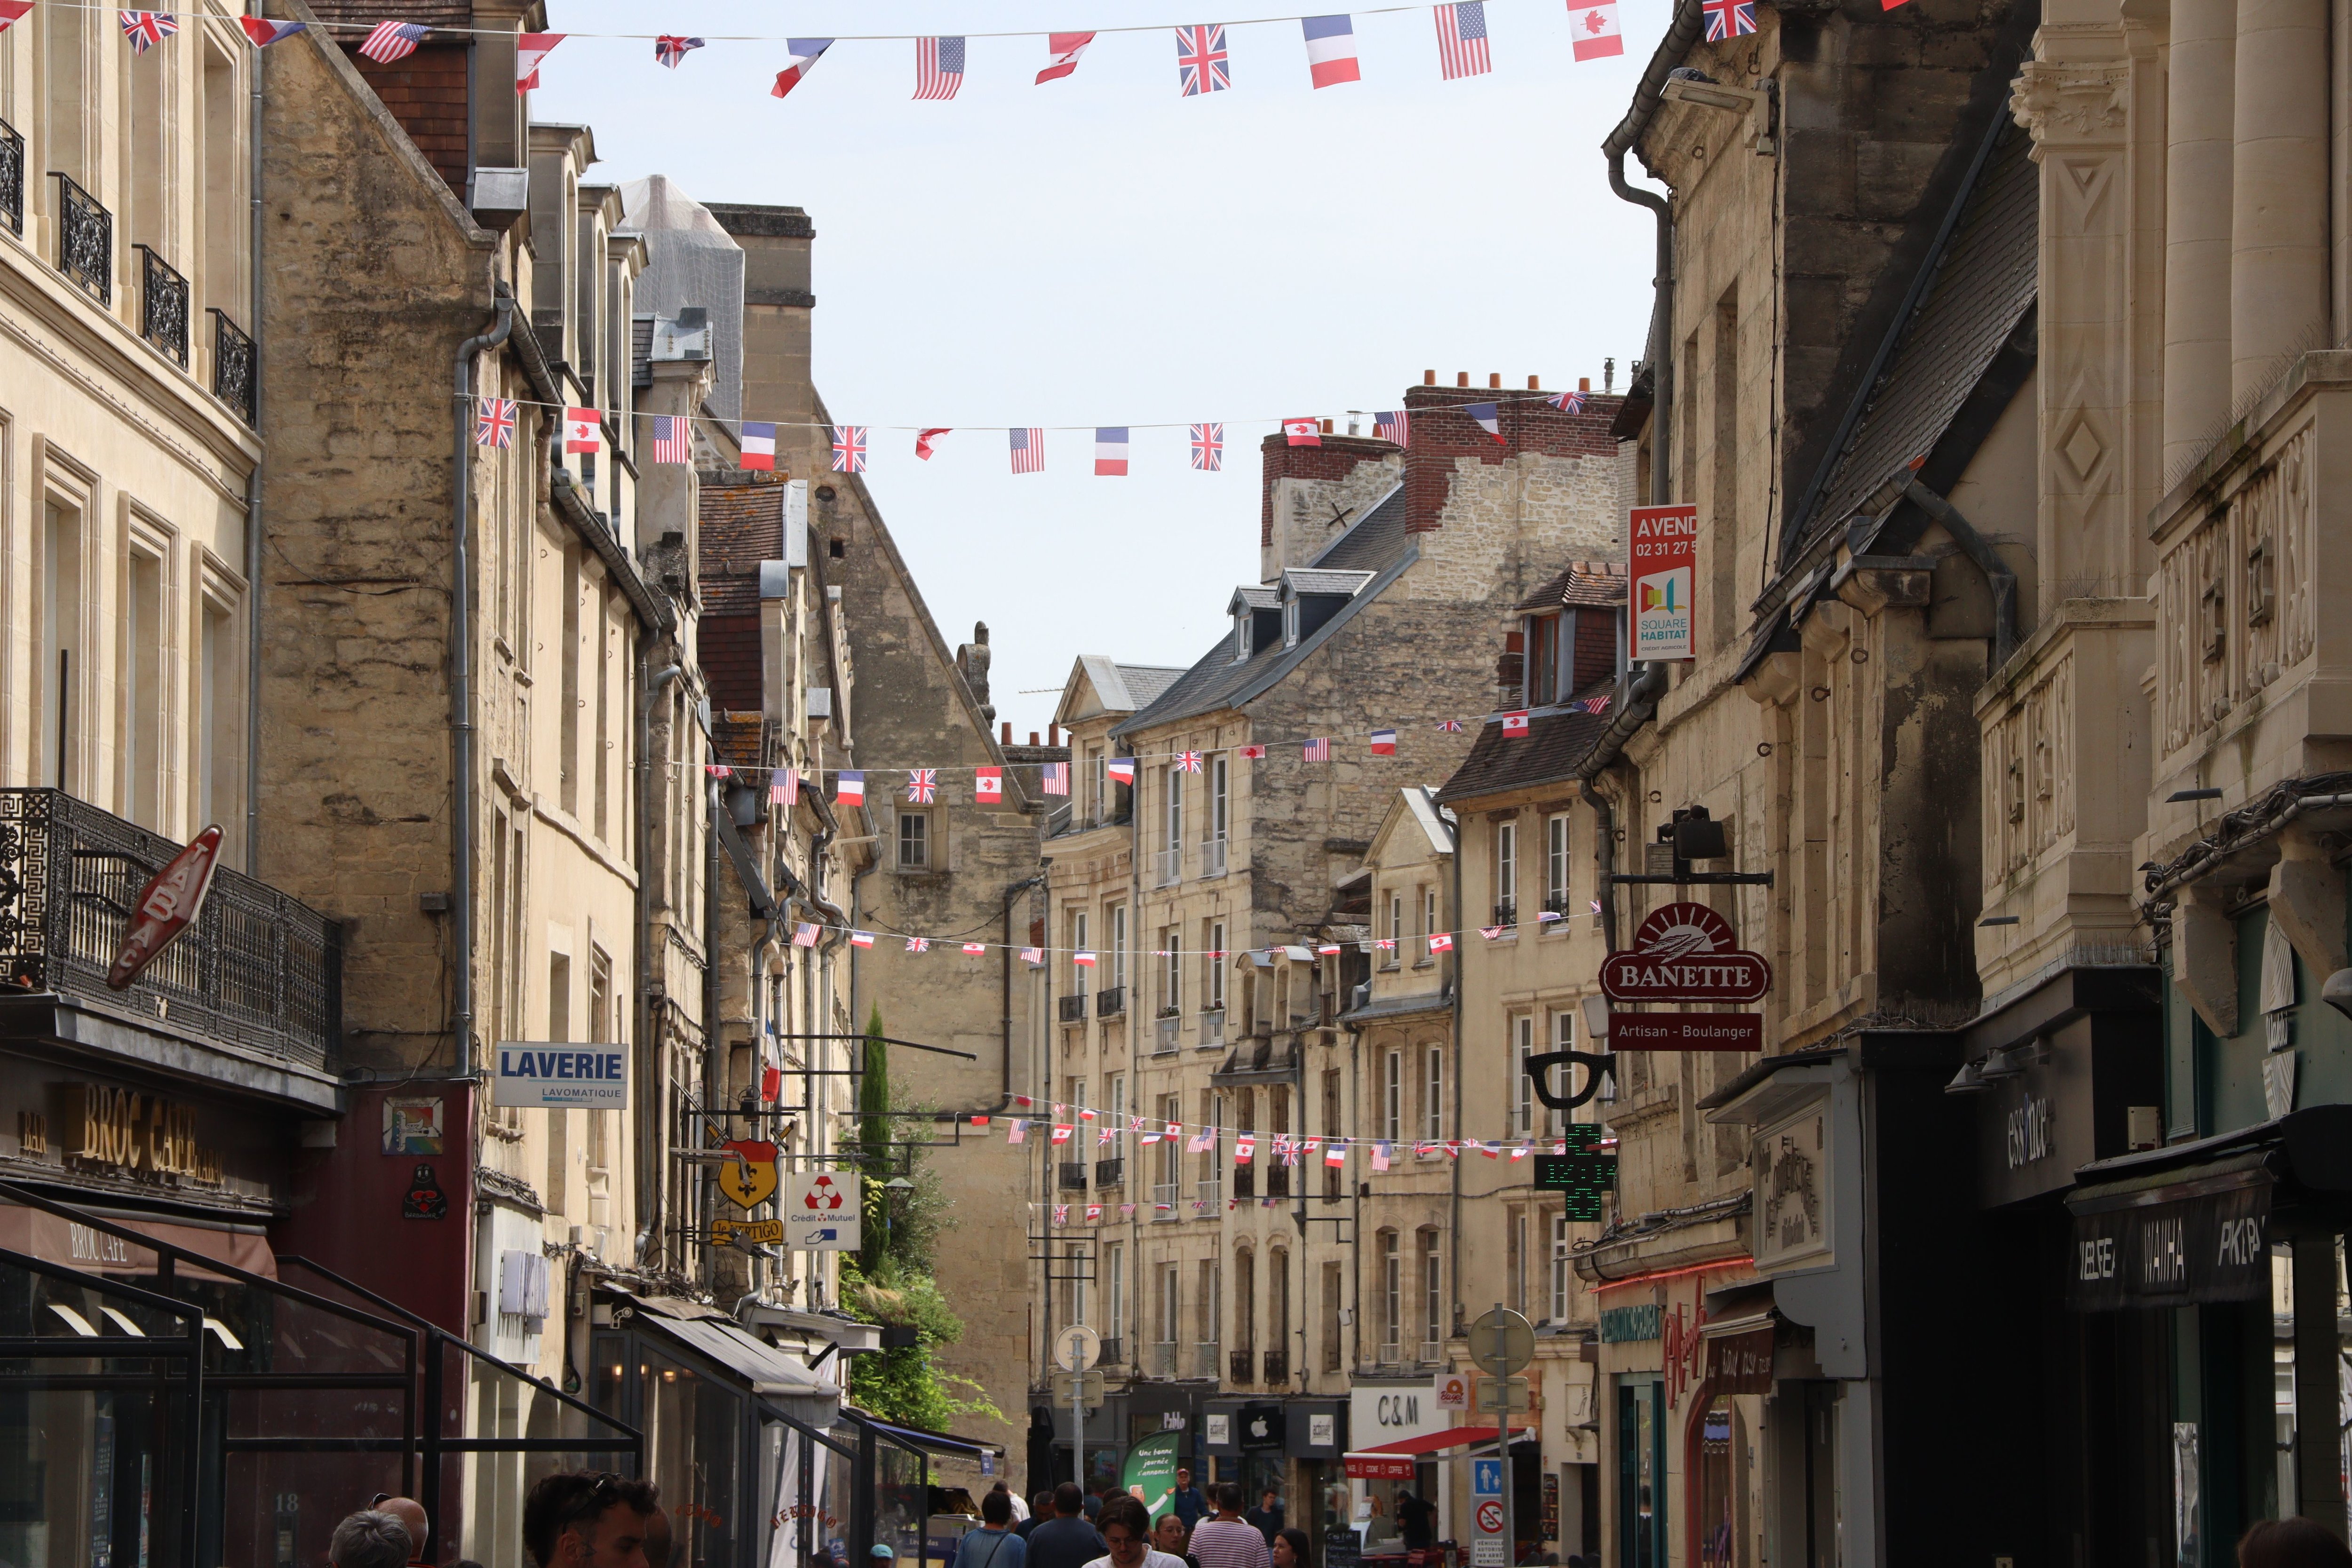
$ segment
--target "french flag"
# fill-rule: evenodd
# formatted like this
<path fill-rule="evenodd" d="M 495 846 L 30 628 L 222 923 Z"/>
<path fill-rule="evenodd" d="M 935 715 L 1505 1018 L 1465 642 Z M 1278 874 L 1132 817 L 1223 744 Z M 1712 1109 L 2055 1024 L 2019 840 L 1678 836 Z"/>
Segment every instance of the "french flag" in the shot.
<path fill-rule="evenodd" d="M 741 426 L 740 467 L 745 470 L 772 471 L 774 468 L 776 432 L 775 424 L 744 421 Z"/>
<path fill-rule="evenodd" d="M 306 24 L 297 21 L 281 21 L 255 16 L 237 17 L 238 26 L 256 47 L 265 47 L 306 28 Z M 13 7 L 0 6 L 0 16 L 5 16 Z"/>
<path fill-rule="evenodd" d="M 1112 783 L 1132 787 L 1135 782 L 1136 763 L 1132 757 L 1109 759 L 1107 764 L 1107 773 Z"/>
<path fill-rule="evenodd" d="M 1097 427 L 1094 473 L 1099 477 L 1126 477 L 1129 471 L 1129 428 L 1122 427 Z"/>
<path fill-rule="evenodd" d="M 1301 21 L 1314 89 L 1318 89 L 1361 79 L 1350 17 L 1345 15 L 1303 17 Z"/>
<path fill-rule="evenodd" d="M 778 73 L 771 95 L 782 99 L 810 74 L 816 63 L 835 41 L 831 38 L 787 38 L 786 43 L 791 63 Z"/>
<path fill-rule="evenodd" d="M 1499 428 L 1498 406 L 1494 404 L 1466 405 L 1464 411 L 1472 417 L 1489 437 L 1498 444 L 1507 445 Z"/>
<path fill-rule="evenodd" d="M 835 800 L 838 805 L 860 805 L 864 804 L 865 789 L 863 773 L 845 771 L 836 774 Z"/>
<path fill-rule="evenodd" d="M 1376 755 L 1392 755 L 1396 753 L 1396 731 L 1392 729 L 1377 729 L 1370 733 L 1370 751 Z"/>

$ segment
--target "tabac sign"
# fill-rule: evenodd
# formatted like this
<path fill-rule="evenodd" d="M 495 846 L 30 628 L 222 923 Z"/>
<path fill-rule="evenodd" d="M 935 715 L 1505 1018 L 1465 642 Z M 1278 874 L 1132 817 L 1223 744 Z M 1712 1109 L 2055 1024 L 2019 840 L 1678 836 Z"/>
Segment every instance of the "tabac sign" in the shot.
<path fill-rule="evenodd" d="M 1739 949 L 1732 926 L 1710 908 L 1695 902 L 1668 903 L 1651 912 L 1636 931 L 1632 949 L 1610 952 L 1600 968 L 1602 993 L 1613 1003 L 1749 1002 L 1761 998 L 1770 987 L 1770 965 L 1761 955 Z"/>

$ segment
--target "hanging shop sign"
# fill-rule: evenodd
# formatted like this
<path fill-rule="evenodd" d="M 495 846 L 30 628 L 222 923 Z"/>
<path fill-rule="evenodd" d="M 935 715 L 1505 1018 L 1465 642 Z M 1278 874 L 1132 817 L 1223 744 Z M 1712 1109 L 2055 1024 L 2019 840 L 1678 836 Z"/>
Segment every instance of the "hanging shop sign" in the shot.
<path fill-rule="evenodd" d="M 126 990 L 171 942 L 195 921 L 210 887 L 217 862 L 224 830 L 215 824 L 206 827 L 147 882 L 140 894 L 121 947 L 110 968 L 106 983 L 113 990 Z"/>
<path fill-rule="evenodd" d="M 2166 1196 L 2167 1189 L 2126 1194 L 2113 1206 L 2075 1213 L 2066 1282 L 2069 1306 L 2078 1310 L 2165 1307 L 2262 1299 L 2273 1289 L 2268 1236 L 2272 1187 L 2267 1178 L 2246 1180 L 2255 1173 L 2237 1173 L 2238 1184 L 2200 1192 L 2186 1181 L 2184 1195 Z"/>
<path fill-rule="evenodd" d="M 785 1238 L 783 1222 L 780 1219 L 747 1220 L 713 1219 L 710 1231 L 710 1239 L 714 1245 L 783 1245 Z"/>
<path fill-rule="evenodd" d="M 721 1194 L 740 1207 L 751 1208 L 775 1194 L 778 1185 L 777 1146 L 773 1142 L 756 1140 L 735 1140 L 719 1146 L 730 1157 L 718 1165 L 717 1183 Z"/>
<path fill-rule="evenodd" d="M 1603 1194 L 1615 1190 L 1619 1160 L 1613 1140 L 1604 1139 L 1600 1125 L 1578 1122 L 1564 1127 L 1560 1140 L 1567 1152 L 1536 1156 L 1534 1184 L 1537 1188 L 1562 1193 L 1565 1216 L 1570 1222 L 1599 1222 L 1603 1216 Z"/>
<path fill-rule="evenodd" d="M 499 1107 L 562 1109 L 621 1110 L 627 1106 L 626 1049 L 622 1045 L 520 1041 L 499 1043 L 496 1052 L 492 1103 Z"/>
<path fill-rule="evenodd" d="M 1750 1331 L 1706 1338 L 1706 1380 L 1711 1394 L 1769 1394 L 1772 1390 L 1776 1329 L 1769 1323 Z"/>
<path fill-rule="evenodd" d="M 1613 1003 L 1749 1002 L 1760 999 L 1770 987 L 1770 965 L 1760 954 L 1740 950 L 1731 924 L 1706 904 L 1675 901 L 1652 911 L 1636 930 L 1632 949 L 1610 952 L 1601 965 L 1600 978 L 1603 994 Z M 1612 1043 L 1615 1043 L 1616 1020 L 1612 1018 Z"/>
<path fill-rule="evenodd" d="M 54 1086 L 63 1155 L 69 1163 L 102 1167 L 108 1172 L 147 1179 L 215 1185 L 222 1180 L 218 1153 L 199 1146 L 196 1134 L 197 1112 L 194 1108 L 128 1089 L 80 1081 Z M 46 1142 L 47 1122 L 40 1121 L 41 1135 Z"/>
<path fill-rule="evenodd" d="M 1697 533 L 1696 505 L 1636 507 L 1631 510 L 1631 583 L 1633 608 L 1633 658 L 1662 660 L 1695 658 L 1693 601 Z"/>
<path fill-rule="evenodd" d="M 1750 1013 L 1706 1014 L 1703 1013 L 1615 1013 L 1611 1019 L 1610 1042 L 1615 1050 L 1761 1052 L 1764 1048 L 1762 1015 Z"/>
<path fill-rule="evenodd" d="M 1753 1180 L 1753 1254 L 1758 1270 L 1766 1273 L 1798 1267 L 1827 1266 L 1834 1261 L 1831 1235 L 1831 1192 L 1828 1174 L 1829 1105 L 1824 1098 L 1755 1131 L 1751 1144 Z"/>
<path fill-rule="evenodd" d="M 861 1247 L 862 1178 L 853 1173 L 827 1172 L 799 1177 L 797 1189 L 787 1195 L 782 1207 L 787 1242 L 793 1247 L 818 1250 L 856 1250 Z"/>

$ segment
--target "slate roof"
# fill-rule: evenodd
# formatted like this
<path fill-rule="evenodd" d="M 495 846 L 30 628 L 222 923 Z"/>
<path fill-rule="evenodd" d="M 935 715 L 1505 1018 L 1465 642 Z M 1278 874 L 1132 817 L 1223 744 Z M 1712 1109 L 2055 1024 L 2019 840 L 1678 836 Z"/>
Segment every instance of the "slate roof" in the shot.
<path fill-rule="evenodd" d="M 1352 595 L 1375 574 L 1368 571 L 1344 571 L 1313 568 L 1289 568 L 1284 573 L 1283 579 L 1297 594 Z"/>
<path fill-rule="evenodd" d="M 1931 454 L 2037 298 L 2038 172 L 2030 159 L 2031 136 L 2011 123 L 1990 153 L 1972 184 L 1961 193 L 1959 216 L 1940 257 L 1930 261 L 1935 275 L 1908 320 L 1895 324 L 1895 346 L 1842 454 L 1836 458 L 1810 515 L 1792 520 L 1787 560 L 1793 561 L 1812 540 L 1844 524 L 1912 460 Z"/>
<path fill-rule="evenodd" d="M 1207 654 L 1173 681 L 1158 699 L 1112 729 L 1117 737 L 1171 721 L 1242 705 L 1273 687 L 1317 650 L 1366 605 L 1371 602 L 1419 556 L 1412 536 L 1404 531 L 1404 492 L 1401 484 L 1310 564 L 1314 568 L 1371 572 L 1376 574 L 1321 626 L 1290 648 L 1276 645 L 1255 651 L 1249 659 L 1235 663 L 1234 635 L 1230 628 Z M 1264 593 L 1265 608 L 1275 607 L 1272 591 L 1246 585 L 1239 592 L 1254 605 Z"/>
<path fill-rule="evenodd" d="M 1106 711 L 1129 713 L 1149 704 L 1185 673 L 1181 668 L 1122 665 L 1103 656 L 1081 656 L 1079 662 Z"/>
<path fill-rule="evenodd" d="M 1498 715 L 1489 719 L 1482 728 L 1468 756 L 1437 793 L 1437 801 L 1444 805 L 1574 777 L 1575 767 L 1615 717 L 1613 707 L 1598 714 L 1571 711 L 1562 705 L 1531 710 L 1528 733 L 1505 738 Z M 1614 683 L 1601 680 L 1575 695 L 1577 700 L 1610 692 Z"/>
<path fill-rule="evenodd" d="M 1628 596 L 1627 567 L 1621 563 L 1589 562 L 1573 563 L 1516 608 L 1522 614 L 1566 606 L 1611 608 L 1622 605 Z"/>

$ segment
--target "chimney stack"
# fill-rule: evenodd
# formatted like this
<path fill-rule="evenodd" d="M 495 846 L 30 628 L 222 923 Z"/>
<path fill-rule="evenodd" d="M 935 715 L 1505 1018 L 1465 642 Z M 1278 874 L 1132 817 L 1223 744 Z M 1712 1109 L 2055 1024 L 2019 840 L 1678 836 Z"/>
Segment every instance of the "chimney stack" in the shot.
<path fill-rule="evenodd" d="M 1037 747 L 1040 743 L 1038 731 L 1029 731 L 1028 744 L 1033 748 Z"/>
<path fill-rule="evenodd" d="M 1013 726 L 1010 721 L 1002 722 L 1001 731 L 1001 744 L 1010 746 L 1013 742 Z"/>
<path fill-rule="evenodd" d="M 1589 377 L 1580 377 L 1579 382 L 1579 391 L 1587 393 L 1591 392 L 1591 381 Z"/>

